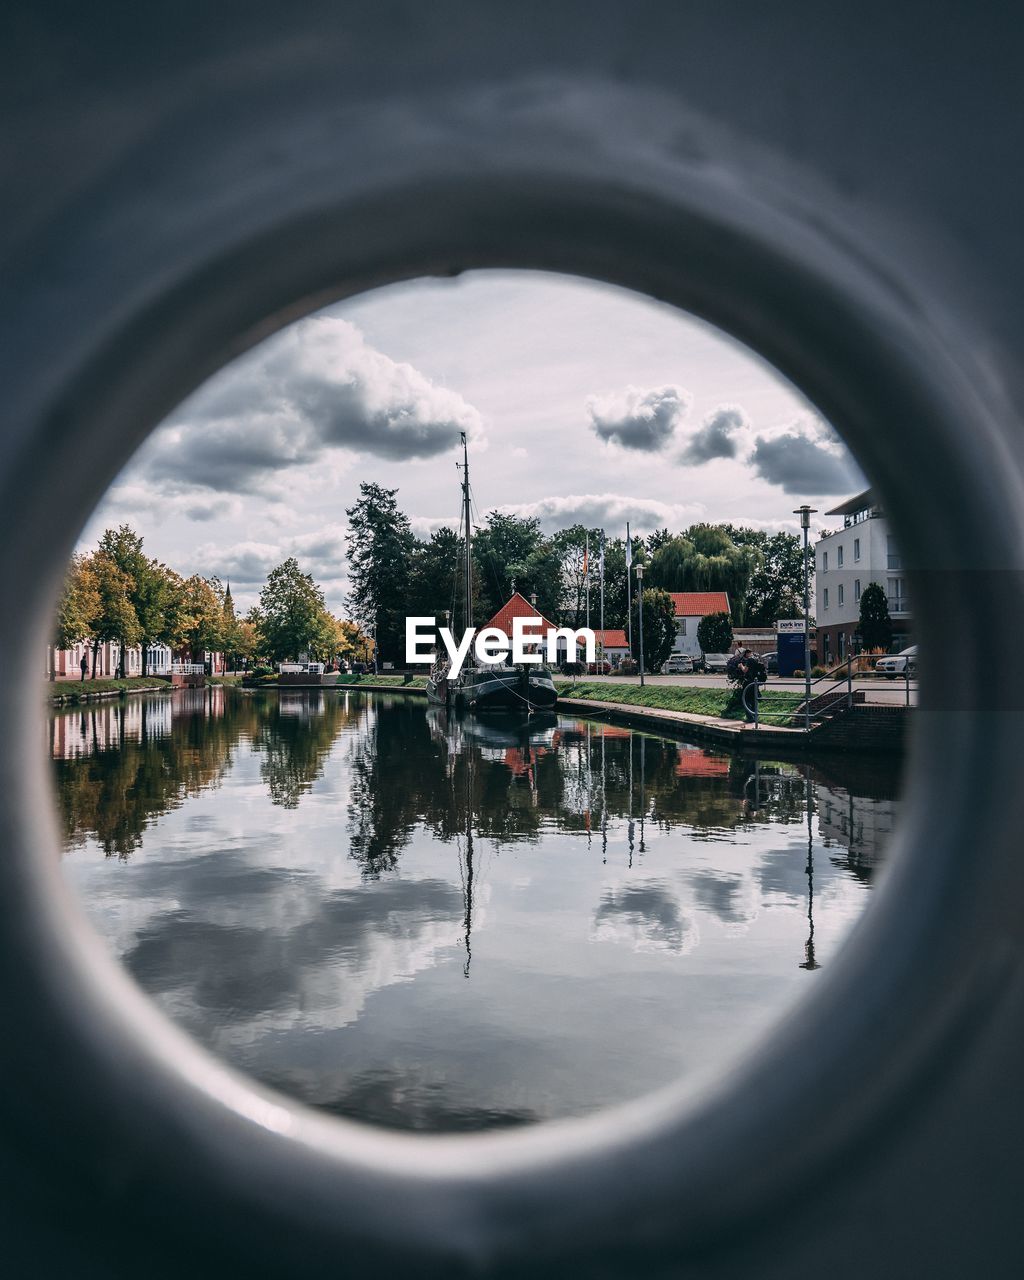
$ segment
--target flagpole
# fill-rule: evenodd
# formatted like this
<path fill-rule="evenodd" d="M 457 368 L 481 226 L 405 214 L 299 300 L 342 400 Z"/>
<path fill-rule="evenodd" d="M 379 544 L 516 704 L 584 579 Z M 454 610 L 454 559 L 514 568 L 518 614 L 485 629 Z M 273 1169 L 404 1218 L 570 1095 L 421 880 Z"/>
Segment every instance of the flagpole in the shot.
<path fill-rule="evenodd" d="M 602 528 L 601 537 L 599 567 L 600 609 L 601 651 L 601 661 L 604 657 L 604 629 L 605 625 L 604 608 L 604 601 L 605 591 L 604 587 L 605 575 L 605 534 Z"/>
<path fill-rule="evenodd" d="M 632 554 L 629 522 L 627 521 L 625 561 L 626 566 L 627 610 L 628 649 L 630 657 L 632 657 L 632 630 L 631 607 L 631 574 Z"/>
<path fill-rule="evenodd" d="M 589 569 L 589 530 L 586 535 L 584 562 L 584 570 L 586 605 L 586 626 L 589 631 L 590 625 L 590 592 Z"/>

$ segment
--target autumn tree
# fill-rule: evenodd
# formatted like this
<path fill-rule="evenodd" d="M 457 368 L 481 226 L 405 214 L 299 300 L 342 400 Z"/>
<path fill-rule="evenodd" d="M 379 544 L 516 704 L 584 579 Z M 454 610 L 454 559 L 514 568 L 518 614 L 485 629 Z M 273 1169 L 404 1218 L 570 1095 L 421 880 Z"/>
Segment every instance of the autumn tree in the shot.
<path fill-rule="evenodd" d="M 124 673 L 124 655 L 127 648 L 140 642 L 142 631 L 131 597 L 135 581 L 103 550 L 95 552 L 88 562 L 95 578 L 98 606 L 91 629 L 93 655 L 92 670 L 95 678 L 100 645 L 106 642 L 118 643 L 120 649 L 119 672 Z"/>
<path fill-rule="evenodd" d="M 67 649 L 78 643 L 91 638 L 93 625 L 100 608 L 100 599 L 97 578 L 89 558 L 81 555 L 74 555 L 65 578 L 56 614 L 53 644 L 55 650 Z M 56 664 L 55 658 L 51 663 L 50 678 L 55 680 Z"/>
<path fill-rule="evenodd" d="M 208 579 L 196 574 L 182 580 L 175 605 L 175 630 L 172 647 L 189 650 L 193 662 L 202 662 L 205 651 L 219 651 L 223 646 L 224 619 L 222 593 L 217 578 Z"/>

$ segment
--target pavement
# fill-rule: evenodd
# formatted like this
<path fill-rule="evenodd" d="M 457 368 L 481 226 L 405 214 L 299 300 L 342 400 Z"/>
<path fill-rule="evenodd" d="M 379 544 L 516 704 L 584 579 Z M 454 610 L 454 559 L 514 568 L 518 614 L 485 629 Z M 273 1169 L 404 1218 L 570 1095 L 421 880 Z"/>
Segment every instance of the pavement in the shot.
<path fill-rule="evenodd" d="M 892 681 L 881 678 L 868 677 L 853 679 L 853 690 L 864 692 L 868 704 L 886 704 L 907 705 L 907 691 L 902 677 Z M 730 682 L 722 675 L 690 674 L 686 675 L 645 675 L 645 684 L 700 688 L 727 688 Z M 786 679 L 770 676 L 765 687 L 769 690 L 786 690 L 802 694 L 805 687 L 803 679 Z M 595 676 L 580 677 L 590 683 L 640 684 L 637 676 Z M 833 688 L 836 682 L 828 679 L 812 681 L 812 697 Z M 917 706 L 917 681 L 912 679 L 910 683 L 910 706 Z"/>

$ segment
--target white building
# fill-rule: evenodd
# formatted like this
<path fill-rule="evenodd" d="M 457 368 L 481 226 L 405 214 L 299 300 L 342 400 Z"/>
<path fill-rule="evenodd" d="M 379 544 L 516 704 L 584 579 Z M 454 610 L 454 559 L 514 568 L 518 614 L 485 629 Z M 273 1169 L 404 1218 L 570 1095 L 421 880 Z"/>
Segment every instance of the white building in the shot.
<path fill-rule="evenodd" d="M 829 666 L 843 660 L 851 650 L 859 623 L 861 595 L 870 583 L 878 583 L 884 590 L 893 624 L 893 650 L 899 651 L 911 643 L 912 624 L 901 555 L 881 510 L 869 489 L 825 513 L 827 517 L 842 517 L 842 528 L 824 534 L 815 545 L 815 615 L 817 626 L 817 659 L 822 665 Z"/>
<path fill-rule="evenodd" d="M 700 657 L 701 651 L 697 637 L 698 626 L 704 616 L 717 613 L 731 613 L 727 592 L 718 591 L 706 592 L 670 592 L 675 612 L 676 634 L 671 653 Z"/>

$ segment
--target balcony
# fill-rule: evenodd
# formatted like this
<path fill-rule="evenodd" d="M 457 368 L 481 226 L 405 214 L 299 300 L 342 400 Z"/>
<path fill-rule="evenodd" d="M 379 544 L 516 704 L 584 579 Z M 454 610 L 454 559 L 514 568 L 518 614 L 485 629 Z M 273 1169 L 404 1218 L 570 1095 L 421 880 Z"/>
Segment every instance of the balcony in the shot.
<path fill-rule="evenodd" d="M 888 570 L 901 571 L 903 567 L 902 556 L 897 554 L 888 554 L 887 559 L 887 566 Z"/>
<path fill-rule="evenodd" d="M 889 613 L 891 617 L 910 615 L 910 610 L 909 602 L 907 596 L 887 596 L 887 604 Z"/>

